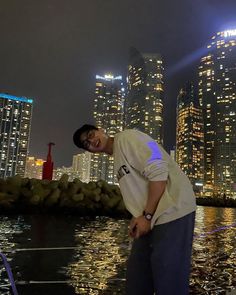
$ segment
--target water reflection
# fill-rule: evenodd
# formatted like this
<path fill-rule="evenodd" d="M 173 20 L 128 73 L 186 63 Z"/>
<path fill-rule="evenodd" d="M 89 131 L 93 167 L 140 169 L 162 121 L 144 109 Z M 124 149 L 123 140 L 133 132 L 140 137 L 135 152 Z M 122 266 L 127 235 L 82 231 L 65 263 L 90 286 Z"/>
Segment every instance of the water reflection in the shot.
<path fill-rule="evenodd" d="M 30 229 L 30 226 L 26 224 L 23 217 L 21 216 L 13 216 L 10 218 L 3 216 L 0 219 L 0 251 L 5 254 L 7 254 L 7 258 L 9 263 L 11 264 L 11 262 L 14 256 L 12 249 L 17 248 L 18 244 L 15 239 L 15 235 L 19 234 Z M 7 275 L 4 267 L 1 260 L 0 269 L 0 285 L 8 285 L 9 283 Z M 0 288 L 0 294 L 9 294 L 7 290 L 10 288 L 6 287 L 3 287 L 5 288 Z M 16 266 L 15 271 L 16 274 L 18 270 Z"/>
<path fill-rule="evenodd" d="M 236 252 L 235 248 L 236 242 L 236 237 L 235 233 L 236 229 L 236 210 L 231 208 L 216 208 L 198 207 L 196 223 L 195 236 L 193 247 L 193 263 L 191 281 L 191 294 L 225 294 L 225 291 L 236 287 Z"/>
<path fill-rule="evenodd" d="M 13 269 L 14 276 L 20 281 L 24 281 L 25 285 L 18 285 L 19 294 L 41 294 L 45 295 L 54 293 L 66 295 L 73 294 L 92 294 L 96 295 L 107 294 L 124 294 L 126 260 L 130 249 L 130 241 L 127 234 L 128 220 L 118 220 L 104 217 L 89 219 L 72 216 L 18 216 L 2 217 L 0 219 L 0 247 L 2 252 L 6 254 Z M 191 277 L 191 294 L 225 294 L 225 291 L 236 287 L 236 209 L 222 208 L 198 207 L 196 221 L 195 235 L 193 247 L 193 265 Z M 2 266 L 0 266 L 1 281 L 0 285 L 6 284 L 7 280 Z M 0 287 L 0 295 L 11 294 L 5 289 Z M 26 249 L 18 252 L 17 249 Z M 32 285 L 31 281 L 38 282 Z"/>
<path fill-rule="evenodd" d="M 127 234 L 127 221 L 121 220 L 112 220 L 108 218 L 97 218 L 97 219 L 85 227 L 83 228 L 80 227 L 76 229 L 75 238 L 78 248 L 75 255 L 74 260 L 68 267 L 68 273 L 72 279 L 72 284 L 75 288 L 76 294 L 124 294 L 123 288 L 124 286 L 125 270 L 125 266 L 128 253 L 129 240 Z"/>

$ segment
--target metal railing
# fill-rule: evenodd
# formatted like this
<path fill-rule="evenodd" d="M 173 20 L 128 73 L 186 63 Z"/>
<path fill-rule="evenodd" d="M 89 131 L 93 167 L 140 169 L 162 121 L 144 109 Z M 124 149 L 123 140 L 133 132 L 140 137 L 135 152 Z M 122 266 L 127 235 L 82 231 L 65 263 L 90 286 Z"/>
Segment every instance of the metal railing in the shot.
<path fill-rule="evenodd" d="M 13 295 L 18 295 L 18 294 L 15 283 L 11 268 L 9 264 L 5 255 L 0 252 L 0 255 L 2 259 L 4 266 L 8 276 L 9 282 L 10 280 L 10 285 L 12 289 Z"/>

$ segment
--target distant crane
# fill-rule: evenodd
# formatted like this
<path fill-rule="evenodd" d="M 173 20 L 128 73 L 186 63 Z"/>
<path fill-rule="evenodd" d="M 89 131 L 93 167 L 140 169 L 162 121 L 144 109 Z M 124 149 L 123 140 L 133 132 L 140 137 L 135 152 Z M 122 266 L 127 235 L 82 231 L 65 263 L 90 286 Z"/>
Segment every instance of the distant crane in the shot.
<path fill-rule="evenodd" d="M 51 147 L 56 144 L 52 142 L 48 143 L 48 151 L 46 163 L 45 161 L 43 164 L 42 179 L 52 180 L 53 174 L 53 163 L 51 155 Z"/>

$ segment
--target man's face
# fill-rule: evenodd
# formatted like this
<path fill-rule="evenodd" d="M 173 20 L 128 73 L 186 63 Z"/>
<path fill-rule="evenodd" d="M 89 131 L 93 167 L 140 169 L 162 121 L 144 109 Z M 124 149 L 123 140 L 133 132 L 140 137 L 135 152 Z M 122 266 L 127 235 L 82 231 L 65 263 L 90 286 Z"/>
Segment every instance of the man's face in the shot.
<path fill-rule="evenodd" d="M 85 150 L 88 150 L 89 152 L 96 153 L 103 152 L 107 144 L 108 137 L 105 133 L 103 129 L 99 129 L 97 130 L 90 130 L 86 132 L 85 132 L 81 135 L 80 139 Z"/>

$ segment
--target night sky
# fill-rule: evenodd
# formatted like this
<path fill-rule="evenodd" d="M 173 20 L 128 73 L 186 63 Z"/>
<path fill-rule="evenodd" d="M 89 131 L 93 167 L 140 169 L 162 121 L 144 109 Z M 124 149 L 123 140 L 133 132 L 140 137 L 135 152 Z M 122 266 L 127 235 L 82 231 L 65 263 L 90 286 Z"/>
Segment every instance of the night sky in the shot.
<path fill-rule="evenodd" d="M 0 6 L 0 33 L 1 37 L 0 56 L 0 91 L 14 95 L 34 98 L 33 114 L 30 147 L 30 155 L 45 159 L 47 150 L 47 142 L 54 141 L 56 145 L 53 149 L 54 166 L 70 166 L 72 161 L 72 155 L 78 152 L 72 141 L 72 135 L 75 129 L 84 123 L 93 122 L 92 113 L 94 87 L 96 74 L 102 75 L 109 72 L 126 77 L 129 47 L 133 46 L 142 52 L 159 53 L 163 56 L 166 71 L 165 84 L 165 145 L 167 150 L 175 144 L 175 116 L 176 98 L 180 87 L 188 80 L 196 80 L 197 67 L 202 50 L 216 32 L 236 25 L 236 0 L 82 0 L 2 0 Z"/>

